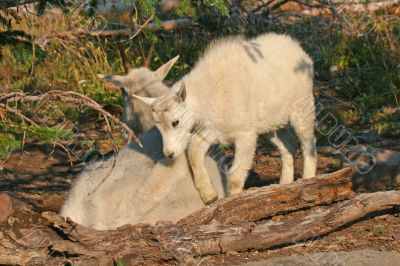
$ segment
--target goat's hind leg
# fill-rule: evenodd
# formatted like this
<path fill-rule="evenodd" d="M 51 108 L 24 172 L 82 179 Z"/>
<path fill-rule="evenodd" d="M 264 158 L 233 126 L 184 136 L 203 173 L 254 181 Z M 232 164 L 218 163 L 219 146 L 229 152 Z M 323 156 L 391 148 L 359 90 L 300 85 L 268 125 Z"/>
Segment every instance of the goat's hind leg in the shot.
<path fill-rule="evenodd" d="M 303 178 L 310 178 L 315 176 L 316 172 L 317 163 L 316 144 L 316 140 L 314 134 L 315 116 L 315 112 L 313 108 L 306 111 L 302 110 L 294 113 L 291 115 L 290 120 L 291 125 L 295 131 L 298 138 L 301 144 L 302 152 L 304 161 L 303 172 Z M 313 101 L 312 103 L 312 107 L 315 107 Z"/>
<path fill-rule="evenodd" d="M 278 129 L 278 130 L 270 134 L 269 133 L 270 140 L 278 149 L 280 153 L 281 157 L 281 162 L 282 166 L 280 180 L 280 184 L 286 184 L 294 182 L 294 159 L 296 151 L 296 139 L 289 127 Z"/>
<path fill-rule="evenodd" d="M 229 170 L 230 194 L 240 193 L 243 189 L 244 184 L 248 174 L 248 172 L 251 168 L 256 148 L 257 134 L 248 132 L 235 139 L 235 157 L 232 165 Z"/>
<path fill-rule="evenodd" d="M 202 199 L 205 204 L 209 204 L 218 199 L 218 195 L 211 181 L 207 171 L 205 167 L 205 157 L 208 150 L 211 144 L 204 139 L 200 136 L 194 136 L 188 148 L 188 156 L 193 176 L 195 186 L 199 193 Z"/>

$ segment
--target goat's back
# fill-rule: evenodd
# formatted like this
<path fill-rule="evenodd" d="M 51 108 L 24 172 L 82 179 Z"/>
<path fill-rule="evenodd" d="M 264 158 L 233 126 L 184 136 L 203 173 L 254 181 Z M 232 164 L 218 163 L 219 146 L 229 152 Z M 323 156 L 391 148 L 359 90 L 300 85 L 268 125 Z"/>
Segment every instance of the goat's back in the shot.
<path fill-rule="evenodd" d="M 144 223 L 154 223 L 158 221 L 170 221 L 174 222 L 195 211 L 205 206 L 200 197 L 193 183 L 188 163 L 184 154 L 176 159 L 174 165 L 163 164 L 162 140 L 158 131 L 154 129 L 140 137 L 145 148 L 142 150 L 135 142 L 121 150 L 116 159 L 114 168 L 108 178 L 99 186 L 105 177 L 110 173 L 114 158 L 108 158 L 92 169 L 86 169 L 78 178 L 75 185 L 71 190 L 60 214 L 80 224 L 98 229 L 112 229 L 125 224 Z M 206 168 L 218 192 L 220 198 L 225 196 L 223 181 L 226 182 L 219 170 L 215 161 L 208 157 L 206 161 Z M 137 210 L 141 208 L 146 201 L 139 202 L 135 201 L 139 193 L 147 193 L 150 197 L 155 195 L 150 191 L 140 191 L 145 186 L 152 188 L 157 192 L 158 198 L 147 212 L 140 216 L 136 216 Z"/>
<path fill-rule="evenodd" d="M 209 46 L 204 55 L 195 66 L 192 72 L 183 79 L 187 89 L 187 101 L 193 108 L 194 113 L 209 120 L 223 132 L 231 132 L 237 130 L 245 130 L 255 128 L 262 133 L 287 124 L 290 114 L 295 108 L 296 102 L 308 97 L 312 97 L 313 81 L 313 63 L 309 56 L 304 52 L 300 45 L 289 36 L 269 33 L 250 40 L 240 38 L 230 38 L 217 41 Z M 180 86 L 179 82 L 174 86 Z"/>

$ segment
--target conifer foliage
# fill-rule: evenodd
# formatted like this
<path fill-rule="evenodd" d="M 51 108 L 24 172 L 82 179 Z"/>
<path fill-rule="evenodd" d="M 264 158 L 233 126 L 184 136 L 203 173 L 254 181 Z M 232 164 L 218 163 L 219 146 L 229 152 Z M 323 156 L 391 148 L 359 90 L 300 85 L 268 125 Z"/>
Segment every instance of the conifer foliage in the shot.
<path fill-rule="evenodd" d="M 41 78 L 34 76 L 34 66 L 39 64 L 46 56 L 46 52 L 33 41 L 39 36 L 33 36 L 27 32 L 19 29 L 16 25 L 25 18 L 24 12 L 37 17 L 44 15 L 50 9 L 58 6 L 67 16 L 79 9 L 83 18 L 91 19 L 97 15 L 98 7 L 106 2 L 95 0 L 77 1 L 55 0 L 6 0 L 0 3 L 0 61 L 4 59 L 4 54 L 6 50 L 8 55 L 13 57 L 16 62 L 24 64 L 27 77 L 31 76 L 33 83 L 36 78 Z M 10 92 L 6 92 L 0 87 L 0 159 L 7 159 L 14 151 L 20 149 L 28 141 L 36 141 L 56 145 L 63 143 L 68 143 L 68 139 L 74 139 L 75 133 L 61 125 L 51 122 L 57 119 L 49 111 L 36 108 L 37 103 L 20 101 L 14 102 L 9 102 Z M 174 18 L 189 17 L 195 20 L 200 19 L 201 10 L 212 9 L 217 13 L 224 15 L 229 13 L 227 6 L 231 1 L 217 0 L 180 0 L 169 14 Z M 162 7 L 162 1 L 150 0 L 124 0 L 125 4 L 130 7 L 134 16 L 139 19 L 135 23 L 144 23 L 150 18 L 156 23 L 162 20 L 159 15 L 163 12 Z M 22 91 L 16 92 L 28 96 L 30 92 L 37 96 L 40 90 L 26 91 L 22 87 Z M 33 4 L 35 8 L 26 8 L 23 4 Z M 49 87 L 48 90 L 59 89 Z M 102 24 L 97 27 L 104 28 Z M 60 102 L 55 101 L 56 105 Z"/>

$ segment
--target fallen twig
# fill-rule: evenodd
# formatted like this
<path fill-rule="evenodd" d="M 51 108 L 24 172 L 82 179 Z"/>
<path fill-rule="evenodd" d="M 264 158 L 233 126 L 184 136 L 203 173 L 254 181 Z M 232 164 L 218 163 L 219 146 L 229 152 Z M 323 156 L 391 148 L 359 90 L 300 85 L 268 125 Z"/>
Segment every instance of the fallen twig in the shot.
<path fill-rule="evenodd" d="M 148 26 L 151 20 L 153 20 L 154 16 L 153 14 L 151 17 L 146 20 L 144 24 L 140 25 L 139 27 L 133 35 L 128 38 L 131 40 L 137 36 L 142 30 Z"/>

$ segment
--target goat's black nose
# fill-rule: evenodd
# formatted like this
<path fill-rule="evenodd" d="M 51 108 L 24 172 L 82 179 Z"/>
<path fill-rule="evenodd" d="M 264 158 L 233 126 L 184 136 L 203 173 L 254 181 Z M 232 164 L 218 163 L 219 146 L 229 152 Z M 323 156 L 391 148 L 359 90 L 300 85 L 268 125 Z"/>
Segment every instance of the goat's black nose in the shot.
<path fill-rule="evenodd" d="M 174 157 L 174 153 L 171 153 L 166 156 L 170 159 L 172 159 Z"/>

